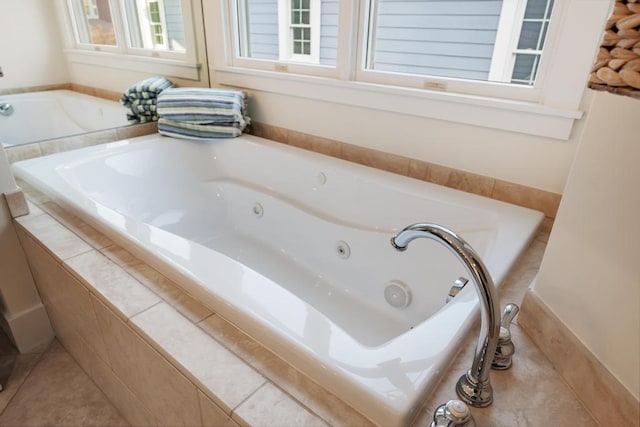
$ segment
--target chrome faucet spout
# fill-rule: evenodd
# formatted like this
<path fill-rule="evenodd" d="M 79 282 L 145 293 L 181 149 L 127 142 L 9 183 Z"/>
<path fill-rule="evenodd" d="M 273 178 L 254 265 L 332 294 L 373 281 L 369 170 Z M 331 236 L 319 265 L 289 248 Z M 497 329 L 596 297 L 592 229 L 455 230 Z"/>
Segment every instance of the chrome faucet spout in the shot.
<path fill-rule="evenodd" d="M 487 407 L 493 402 L 493 394 L 489 375 L 500 332 L 500 314 L 499 303 L 494 283 L 486 267 L 478 254 L 466 241 L 452 231 L 437 224 L 423 223 L 417 223 L 407 227 L 391 239 L 392 246 L 401 251 L 406 250 L 410 242 L 417 238 L 428 238 L 442 244 L 448 249 L 461 261 L 474 284 L 481 304 L 481 328 L 471 368 L 458 381 L 456 388 L 457 393 L 464 402 L 476 407 Z"/>

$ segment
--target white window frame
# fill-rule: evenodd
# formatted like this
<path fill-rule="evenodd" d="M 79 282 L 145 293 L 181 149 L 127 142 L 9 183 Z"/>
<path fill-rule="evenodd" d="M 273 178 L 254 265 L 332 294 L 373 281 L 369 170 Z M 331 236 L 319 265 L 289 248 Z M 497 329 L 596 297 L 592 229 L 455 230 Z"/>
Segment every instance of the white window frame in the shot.
<path fill-rule="evenodd" d="M 101 66 L 101 67 L 131 70 L 177 77 L 192 80 L 200 80 L 200 63 L 198 65 L 195 38 L 192 0 L 180 0 L 185 38 L 185 52 L 170 51 L 161 49 L 139 48 L 131 47 L 130 39 L 127 28 L 124 0 L 109 0 L 116 39 L 116 46 L 82 43 L 77 33 L 78 27 L 75 16 L 68 0 L 57 0 L 59 18 L 65 34 L 65 53 L 71 62 Z M 166 21 L 163 29 L 166 33 Z"/>
<path fill-rule="evenodd" d="M 88 19 L 94 19 L 98 17 L 98 13 L 97 2 L 96 0 L 90 0 L 90 6 L 91 10 L 89 14 L 88 12 L 86 15 Z"/>
<path fill-rule="evenodd" d="M 515 62 L 515 57 L 514 53 L 519 39 L 526 7 L 527 0 L 517 0 L 515 1 L 503 1 L 502 6 L 490 69 L 489 76 L 489 81 L 495 81 L 508 82 L 510 80 Z"/>
<path fill-rule="evenodd" d="M 520 36 L 525 20 L 525 13 L 528 0 L 519 0 L 515 1 L 503 1 L 502 8 L 496 36 L 496 40 L 488 79 L 491 81 L 511 82 L 517 55 L 518 54 L 526 54 L 535 55 L 541 57 L 543 52 L 538 50 L 518 49 L 517 47 L 519 42 Z M 544 18 L 540 21 L 547 22 Z"/>
<path fill-rule="evenodd" d="M 539 67 L 536 83 L 533 87 L 491 82 L 476 82 L 447 78 L 409 77 L 404 87 L 397 86 L 396 75 L 388 76 L 379 72 L 374 76 L 363 68 L 364 59 L 362 54 L 366 36 L 363 31 L 352 30 L 362 27 L 369 11 L 363 1 L 340 0 L 340 9 L 351 13 L 341 13 L 340 22 L 337 67 L 328 75 L 298 72 L 291 64 L 279 69 L 280 63 L 272 61 L 265 67 L 254 67 L 252 61 L 238 60 L 234 46 L 233 0 L 223 0 L 214 2 L 204 2 L 204 14 L 207 28 L 219 30 L 207 32 L 210 72 L 215 83 L 299 97 L 468 124 L 564 140 L 569 138 L 574 121 L 582 116 L 580 104 L 587 85 L 590 69 L 598 49 L 603 29 L 613 4 L 612 0 L 556 0 L 545 45 L 546 50 Z"/>
<path fill-rule="evenodd" d="M 298 54 L 294 54 L 293 49 L 291 14 L 291 0 L 278 0 L 279 41 L 279 59 L 283 61 L 304 62 L 312 64 L 319 64 L 320 54 L 320 36 L 321 14 L 321 5 L 320 0 L 309 0 L 310 4 L 310 22 L 309 27 L 311 31 L 310 38 L 311 38 L 310 55 Z"/>
<path fill-rule="evenodd" d="M 142 22 L 138 21 L 134 23 L 138 27 L 143 26 L 151 28 L 151 25 L 157 25 L 150 20 L 151 13 L 150 8 L 150 2 L 156 2 L 159 9 L 160 20 L 159 25 L 161 25 L 163 42 L 162 44 L 158 44 L 155 40 L 153 31 L 150 33 L 140 30 L 141 35 L 142 33 L 143 45 L 148 46 L 153 46 L 153 49 L 161 49 L 165 50 L 168 49 L 168 43 L 167 24 L 164 9 L 164 5 L 163 0 L 145 0 L 144 4 L 137 2 L 136 3 L 139 18 Z M 133 45 L 129 40 L 129 46 Z"/>
<path fill-rule="evenodd" d="M 372 62 L 373 49 L 369 49 L 375 38 L 375 25 L 369 25 L 377 16 L 376 10 L 377 0 L 365 1 L 365 11 L 360 14 L 358 27 L 364 29 L 361 33 L 358 45 L 359 61 L 356 73 L 356 80 L 370 83 L 421 89 L 434 89 L 463 94 L 482 96 L 489 96 L 507 99 L 533 101 L 540 97 L 540 89 L 530 86 L 521 86 L 510 84 L 510 79 L 504 80 L 489 79 L 489 81 L 478 81 L 440 76 L 430 76 L 406 74 L 373 70 L 369 66 Z M 524 14 L 526 0 L 505 0 L 502 8 L 510 12 L 508 5 L 518 4 L 516 10 L 521 9 L 520 22 Z M 517 43 L 522 22 L 507 26 L 501 16 L 502 32 L 508 28 L 513 35 L 516 24 L 517 32 L 515 43 Z M 506 19 L 517 19 L 517 15 L 511 15 Z M 509 50 L 509 55 L 513 54 Z"/>
<path fill-rule="evenodd" d="M 319 64 L 320 46 L 320 23 L 321 7 L 320 0 L 310 0 L 311 4 L 315 3 L 316 7 L 312 6 L 311 19 L 311 35 L 312 43 L 310 56 L 302 55 L 294 55 L 291 51 L 291 46 L 289 33 L 290 19 L 290 0 L 278 0 L 279 42 L 279 60 L 258 59 L 240 55 L 243 52 L 248 52 L 247 21 L 247 10 L 245 0 L 220 0 L 216 2 L 204 1 L 203 6 L 206 19 L 210 20 L 213 13 L 225 15 L 218 22 L 224 21 L 224 33 L 216 32 L 216 39 L 213 43 L 224 51 L 224 62 L 233 67 L 269 71 L 285 72 L 295 74 L 338 78 L 338 67 Z M 341 50 L 346 52 L 346 46 L 339 44 L 337 62 L 341 62 Z M 338 19 L 345 21 L 346 16 Z M 207 33 L 208 41 L 211 34 Z M 347 56 L 342 52 L 342 57 Z"/>

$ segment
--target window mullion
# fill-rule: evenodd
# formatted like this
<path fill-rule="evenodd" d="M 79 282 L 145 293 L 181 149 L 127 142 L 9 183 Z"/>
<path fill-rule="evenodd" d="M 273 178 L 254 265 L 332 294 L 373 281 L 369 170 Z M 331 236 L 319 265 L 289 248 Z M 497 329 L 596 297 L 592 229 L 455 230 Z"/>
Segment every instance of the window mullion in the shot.
<path fill-rule="evenodd" d="M 339 13 L 338 24 L 336 66 L 338 73 L 338 77 L 343 80 L 355 80 L 356 76 L 356 71 L 360 62 L 358 58 L 360 34 L 364 33 L 359 13 L 362 2 L 360 1 L 340 0 L 339 5 L 340 15 Z"/>
<path fill-rule="evenodd" d="M 123 11 L 120 6 L 120 2 L 116 0 L 109 0 L 111 11 L 111 17 L 114 28 L 115 35 L 116 41 L 117 51 L 121 53 L 128 53 L 128 48 L 127 41 L 125 35 L 126 28 L 124 24 Z"/>
<path fill-rule="evenodd" d="M 514 52 L 517 46 L 521 31 L 524 17 L 527 0 L 518 0 L 514 1 L 504 1 L 502 7 L 490 69 L 488 79 L 489 81 L 504 82 L 510 82 L 515 62 L 515 56 Z"/>

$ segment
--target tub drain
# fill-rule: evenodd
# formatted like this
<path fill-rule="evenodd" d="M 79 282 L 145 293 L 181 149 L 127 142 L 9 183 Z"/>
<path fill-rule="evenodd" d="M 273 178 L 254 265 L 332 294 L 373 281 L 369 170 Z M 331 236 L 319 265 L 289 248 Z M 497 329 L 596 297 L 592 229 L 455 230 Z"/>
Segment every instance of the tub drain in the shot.
<path fill-rule="evenodd" d="M 343 241 L 339 241 L 336 245 L 336 252 L 339 257 L 343 259 L 348 259 L 350 256 L 350 247 L 347 243 Z"/>
<path fill-rule="evenodd" d="M 399 308 L 404 308 L 408 306 L 411 302 L 412 297 L 410 288 L 405 283 L 398 280 L 392 280 L 386 284 L 384 291 L 384 297 L 388 304 L 394 307 Z"/>
<path fill-rule="evenodd" d="M 262 205 L 259 203 L 255 203 L 253 206 L 252 210 L 255 216 L 258 218 L 262 217 L 264 212 Z"/>

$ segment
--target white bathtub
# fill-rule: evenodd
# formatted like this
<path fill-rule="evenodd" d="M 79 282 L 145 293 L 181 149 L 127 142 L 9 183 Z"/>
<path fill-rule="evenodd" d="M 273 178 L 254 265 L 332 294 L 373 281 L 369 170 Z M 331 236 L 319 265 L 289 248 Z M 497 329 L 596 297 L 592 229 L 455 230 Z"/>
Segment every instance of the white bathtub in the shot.
<path fill-rule="evenodd" d="M 16 175 L 34 185 L 181 284 L 189 292 L 375 422 L 384 426 L 408 426 L 458 350 L 460 343 L 478 311 L 476 294 L 471 283 L 447 305 L 444 301 L 453 282 L 466 272 L 451 253 L 434 241 L 421 238 L 402 254 L 391 247 L 390 238 L 404 226 L 417 222 L 435 222 L 456 231 L 481 254 L 497 285 L 533 235 L 543 216 L 537 212 L 316 154 L 251 136 L 204 142 L 195 142 L 152 135 L 20 162 L 13 165 Z M 400 282 L 411 291 L 411 303 L 405 308 L 392 307 L 384 298 L 385 285 Z"/>
<path fill-rule="evenodd" d="M 67 90 L 48 91 L 6 95 L 0 95 L 0 104 L 9 103 L 13 108 L 13 113 L 8 116 L 0 115 L 0 141 L 5 147 L 52 139 L 60 138 L 90 132 L 125 126 L 129 124 L 126 118 L 126 108 L 116 102 Z"/>

